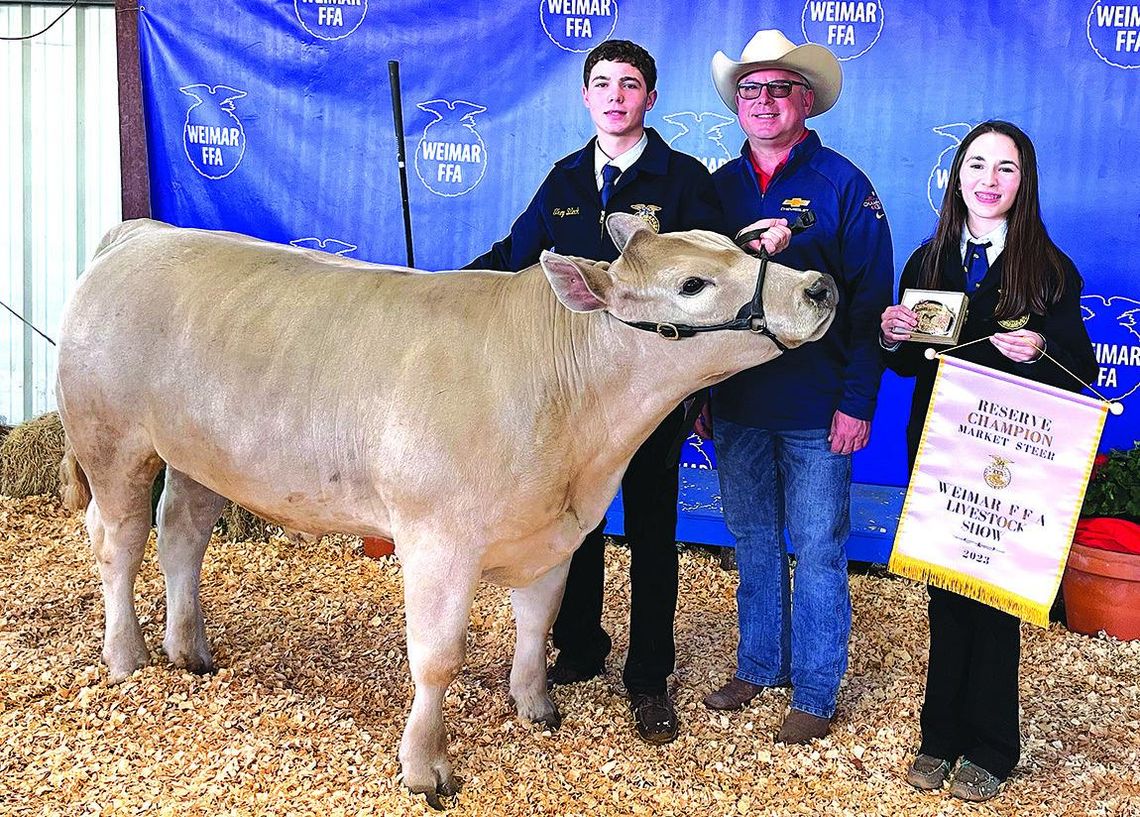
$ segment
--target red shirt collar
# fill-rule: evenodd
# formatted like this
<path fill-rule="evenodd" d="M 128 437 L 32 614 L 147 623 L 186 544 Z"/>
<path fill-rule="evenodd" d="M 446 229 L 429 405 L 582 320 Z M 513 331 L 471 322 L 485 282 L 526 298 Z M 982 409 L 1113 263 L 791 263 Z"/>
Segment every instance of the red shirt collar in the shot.
<path fill-rule="evenodd" d="M 801 136 L 784 157 L 776 166 L 771 174 L 765 173 L 759 166 L 751 149 L 748 150 L 747 154 L 751 165 L 757 177 L 761 192 L 765 193 L 772 177 L 777 173 L 785 166 L 792 149 L 806 139 L 810 131 L 805 128 Z"/>

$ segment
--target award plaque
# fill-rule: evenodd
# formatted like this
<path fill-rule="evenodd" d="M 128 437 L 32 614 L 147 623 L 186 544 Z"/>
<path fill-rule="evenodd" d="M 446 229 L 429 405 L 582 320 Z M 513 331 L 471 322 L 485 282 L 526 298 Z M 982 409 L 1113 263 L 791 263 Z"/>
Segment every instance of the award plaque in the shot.
<path fill-rule="evenodd" d="M 918 318 L 918 324 L 909 341 L 945 345 L 957 344 L 961 329 L 967 317 L 968 299 L 965 293 L 961 292 L 915 289 L 906 289 L 902 295 L 901 304 L 915 312 Z"/>

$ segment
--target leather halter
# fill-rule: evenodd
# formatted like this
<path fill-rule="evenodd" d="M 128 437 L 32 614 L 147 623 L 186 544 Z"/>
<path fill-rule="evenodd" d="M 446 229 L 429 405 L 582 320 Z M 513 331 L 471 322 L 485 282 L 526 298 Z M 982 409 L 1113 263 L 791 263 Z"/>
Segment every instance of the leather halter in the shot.
<path fill-rule="evenodd" d="M 787 351 L 787 347 L 769 329 L 764 312 L 762 297 L 769 255 L 763 247 L 756 253 L 745 247 L 748 243 L 759 238 L 765 230 L 755 229 L 736 236 L 735 243 L 748 254 L 758 257 L 760 262 L 752 301 L 742 306 L 733 320 L 711 325 L 693 325 L 659 322 L 618 320 L 634 328 L 654 332 L 669 341 L 692 337 L 697 333 L 726 330 L 744 330 L 763 335 L 772 341 L 781 352 Z M 813 211 L 803 211 L 795 223 L 790 228 L 793 234 L 801 232 L 814 224 L 816 220 Z"/>

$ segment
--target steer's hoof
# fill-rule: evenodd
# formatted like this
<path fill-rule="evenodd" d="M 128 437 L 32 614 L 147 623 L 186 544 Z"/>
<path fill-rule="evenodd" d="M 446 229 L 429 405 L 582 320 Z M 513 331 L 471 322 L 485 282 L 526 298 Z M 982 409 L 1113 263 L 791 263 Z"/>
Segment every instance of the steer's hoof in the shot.
<path fill-rule="evenodd" d="M 185 662 L 182 666 L 191 673 L 200 676 L 217 674 L 217 667 L 211 659 L 203 660 L 195 658 Z"/>
<path fill-rule="evenodd" d="M 553 731 L 559 728 L 562 722 L 562 718 L 559 711 L 551 698 L 545 692 L 538 696 L 528 696 L 522 700 L 517 700 L 512 694 L 508 698 L 510 704 L 514 706 L 519 716 L 533 723 L 539 724 L 545 728 Z"/>
<path fill-rule="evenodd" d="M 441 797 L 452 798 L 456 796 L 461 785 L 457 778 L 451 777 L 436 784 L 435 789 L 420 789 L 410 786 L 410 791 L 414 794 L 422 794 L 430 807 L 435 810 L 444 810 L 447 806 L 441 801 Z"/>
<path fill-rule="evenodd" d="M 552 731 L 559 729 L 562 722 L 562 718 L 556 706 L 548 713 L 535 718 L 534 723 L 538 724 Z"/>
<path fill-rule="evenodd" d="M 112 685 L 118 684 L 126 680 L 136 671 L 150 664 L 150 655 L 144 643 L 139 643 L 118 651 L 104 650 L 102 657 L 108 671 L 108 683 Z"/>

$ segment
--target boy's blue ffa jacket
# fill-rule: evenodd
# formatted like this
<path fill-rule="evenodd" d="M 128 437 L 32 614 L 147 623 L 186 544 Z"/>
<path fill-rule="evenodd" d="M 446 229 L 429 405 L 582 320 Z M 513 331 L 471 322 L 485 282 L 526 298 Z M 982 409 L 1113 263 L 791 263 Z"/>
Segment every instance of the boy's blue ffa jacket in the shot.
<path fill-rule="evenodd" d="M 508 236 L 493 245 L 492 249 L 468 264 L 466 268 L 518 271 L 537 263 L 542 249 L 603 261 L 614 261 L 619 254 L 602 223 L 603 216 L 594 165 L 594 138 L 582 149 L 556 162 L 525 211 L 515 221 Z M 648 143 L 639 159 L 618 178 L 607 212 L 630 212 L 643 218 L 659 233 L 693 229 L 722 230 L 721 212 L 708 170 L 697 159 L 671 149 L 653 129 L 646 129 Z"/>
<path fill-rule="evenodd" d="M 880 315 L 890 301 L 893 278 L 893 256 L 890 232 L 881 203 L 867 177 L 846 158 L 822 145 L 816 132 L 812 131 L 792 149 L 786 163 L 771 179 L 766 192 L 762 194 L 744 142 L 742 156 L 722 166 L 713 175 L 729 235 L 761 218 L 786 218 L 791 225 L 805 209 L 813 212 L 817 220 L 813 226 L 793 236 L 789 247 L 773 259 L 794 269 L 822 271 L 833 276 L 840 292 L 835 321 L 823 338 L 787 352 L 772 361 L 737 374 L 713 389 L 713 414 L 744 426 L 780 430 L 830 427 L 835 410 L 865 421 L 872 418 L 882 370 L 878 342 Z"/>

